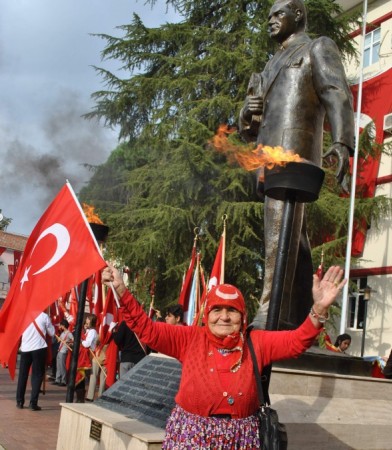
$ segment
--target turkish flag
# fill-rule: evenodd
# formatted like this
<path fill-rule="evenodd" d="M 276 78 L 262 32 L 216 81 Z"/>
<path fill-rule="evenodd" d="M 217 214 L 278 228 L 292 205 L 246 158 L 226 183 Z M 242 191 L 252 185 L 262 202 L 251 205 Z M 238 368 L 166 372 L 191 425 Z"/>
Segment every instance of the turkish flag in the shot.
<path fill-rule="evenodd" d="M 76 324 L 76 320 L 78 311 L 79 293 L 78 289 L 74 287 L 70 290 L 70 294 L 68 298 L 69 310 L 69 315 L 70 316 L 66 317 L 69 323 L 69 329 L 72 333 Z"/>
<path fill-rule="evenodd" d="M 192 325 L 201 325 L 202 323 L 206 300 L 207 293 L 215 286 L 219 285 L 224 283 L 225 261 L 226 230 L 225 226 L 221 237 L 219 245 L 209 279 L 208 286 L 206 286 L 204 275 L 203 271 L 201 271 L 201 275 L 202 293 L 200 301 L 200 307 L 198 312 Z"/>
<path fill-rule="evenodd" d="M 226 231 L 224 230 L 221 236 L 220 242 L 213 266 L 208 284 L 208 292 L 213 287 L 224 283 L 224 279 L 225 257 L 225 251 Z"/>
<path fill-rule="evenodd" d="M 36 225 L 27 242 L 23 256 L 4 304 L 0 311 L 0 363 L 7 363 L 11 353 L 21 335 L 30 323 L 46 308 L 64 293 L 87 278 L 106 265 L 91 229 L 71 187 L 67 182 L 50 205 Z"/>
<path fill-rule="evenodd" d="M 178 302 L 183 308 L 185 314 L 188 310 L 189 306 L 189 299 L 191 291 L 192 285 L 194 267 L 196 262 L 196 240 L 194 240 L 194 244 L 192 249 L 191 260 L 184 280 L 182 286 Z"/>
<path fill-rule="evenodd" d="M 16 270 L 15 265 L 10 265 L 12 264 L 8 265 L 8 268 L 9 282 L 11 286 Z"/>
<path fill-rule="evenodd" d="M 15 273 L 19 266 L 21 259 L 23 255 L 23 252 L 15 250 L 14 251 L 14 259 Z"/>
<path fill-rule="evenodd" d="M 103 287 L 101 279 L 101 270 L 95 273 L 93 282 L 92 287 L 92 306 L 93 304 L 92 310 L 93 314 L 97 317 L 97 327 L 99 327 L 101 323 L 103 308 Z"/>
<path fill-rule="evenodd" d="M 114 384 L 116 380 L 117 368 L 117 361 L 119 352 L 118 347 L 113 339 L 112 339 L 108 345 L 106 350 L 105 363 L 107 374 L 105 382 L 106 388 L 108 388 Z"/>
<path fill-rule="evenodd" d="M 113 290 L 109 289 L 106 296 L 105 304 L 103 310 L 101 314 L 101 323 L 99 329 L 99 339 L 101 344 L 103 345 L 109 342 L 110 334 L 109 329 L 111 322 L 118 322 L 118 312 L 114 297 Z"/>

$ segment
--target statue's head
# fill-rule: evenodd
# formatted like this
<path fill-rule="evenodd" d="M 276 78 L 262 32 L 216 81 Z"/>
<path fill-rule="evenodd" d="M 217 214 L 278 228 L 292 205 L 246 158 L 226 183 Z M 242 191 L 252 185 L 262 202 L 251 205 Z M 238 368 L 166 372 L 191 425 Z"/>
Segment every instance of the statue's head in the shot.
<path fill-rule="evenodd" d="M 272 6 L 269 14 L 268 23 L 268 30 L 270 37 L 281 43 L 287 39 L 291 35 L 305 30 L 307 22 L 306 9 L 302 0 L 276 0 Z"/>

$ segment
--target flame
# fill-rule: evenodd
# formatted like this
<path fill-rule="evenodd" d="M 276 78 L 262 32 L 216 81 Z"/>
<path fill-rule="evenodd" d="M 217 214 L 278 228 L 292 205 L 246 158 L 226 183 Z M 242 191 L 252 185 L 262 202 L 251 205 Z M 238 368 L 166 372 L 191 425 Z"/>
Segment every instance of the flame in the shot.
<path fill-rule="evenodd" d="M 224 124 L 219 126 L 217 133 L 209 143 L 219 152 L 225 154 L 229 162 L 237 162 L 240 166 L 249 171 L 265 168 L 270 169 L 276 165 L 284 166 L 289 162 L 300 162 L 304 159 L 291 150 L 287 150 L 279 146 L 274 147 L 259 145 L 254 150 L 253 145 L 242 145 L 229 141 L 228 136 L 236 131 L 236 128 L 231 128 Z"/>
<path fill-rule="evenodd" d="M 104 225 L 102 221 L 94 211 L 95 207 L 87 204 L 86 203 L 82 203 L 83 210 L 86 217 L 89 223 L 92 223 Z"/>

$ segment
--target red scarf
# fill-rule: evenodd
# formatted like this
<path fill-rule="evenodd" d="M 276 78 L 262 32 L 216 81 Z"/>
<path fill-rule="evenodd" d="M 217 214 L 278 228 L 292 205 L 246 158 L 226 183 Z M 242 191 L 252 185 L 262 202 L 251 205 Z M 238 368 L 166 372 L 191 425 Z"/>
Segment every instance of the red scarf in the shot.
<path fill-rule="evenodd" d="M 241 366 L 242 361 L 244 340 L 243 334 L 241 331 L 229 335 L 223 338 L 214 335 L 211 331 L 208 325 L 206 325 L 206 331 L 207 337 L 210 343 L 216 348 L 228 352 L 226 353 L 237 352 L 237 350 L 240 354 L 239 358 L 233 365 L 230 369 L 231 372 L 236 372 Z"/>

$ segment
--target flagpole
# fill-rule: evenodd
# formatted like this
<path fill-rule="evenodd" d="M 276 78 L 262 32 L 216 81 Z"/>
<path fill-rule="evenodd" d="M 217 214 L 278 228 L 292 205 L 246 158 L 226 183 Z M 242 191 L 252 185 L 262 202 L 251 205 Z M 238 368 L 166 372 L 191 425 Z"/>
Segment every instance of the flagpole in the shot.
<path fill-rule="evenodd" d="M 60 337 L 55 334 L 54 337 L 55 335 L 55 337 L 58 341 L 59 342 L 64 344 L 68 349 L 69 350 L 72 352 L 73 350 L 67 343 L 66 341 L 61 339 Z"/>
<path fill-rule="evenodd" d="M 345 264 L 345 278 L 349 281 L 350 271 L 351 256 L 354 219 L 354 212 L 357 172 L 359 148 L 359 139 L 360 123 L 362 104 L 363 69 L 364 59 L 364 47 L 366 32 L 367 10 L 367 0 L 363 0 L 363 4 L 362 37 L 360 63 L 360 75 L 358 87 L 356 122 L 355 135 L 355 149 L 353 159 L 352 179 L 351 183 L 350 204 L 349 216 L 348 233 Z M 347 311 L 349 287 L 349 283 L 346 283 L 343 289 L 342 305 L 341 310 L 340 335 L 345 332 L 347 321 Z"/>
<path fill-rule="evenodd" d="M 76 376 L 78 360 L 81 338 L 81 333 L 83 325 L 85 304 L 87 292 L 89 278 L 88 278 L 82 282 L 80 292 L 76 322 L 74 332 L 74 340 L 73 351 L 71 359 L 71 363 L 69 377 L 69 381 L 67 387 L 66 399 L 66 403 L 73 403 L 75 387 Z"/>

